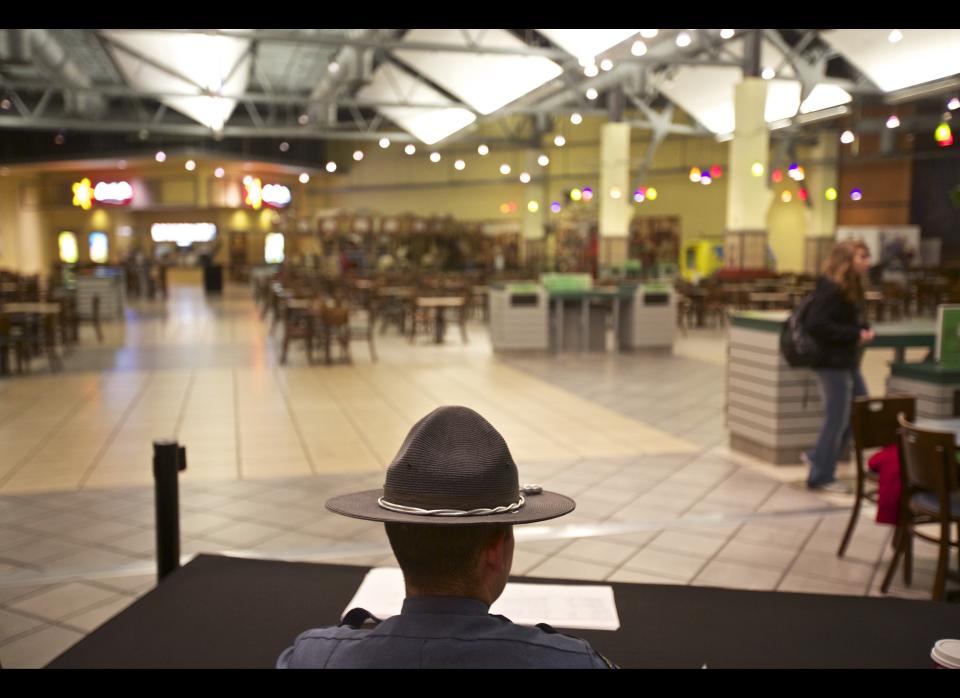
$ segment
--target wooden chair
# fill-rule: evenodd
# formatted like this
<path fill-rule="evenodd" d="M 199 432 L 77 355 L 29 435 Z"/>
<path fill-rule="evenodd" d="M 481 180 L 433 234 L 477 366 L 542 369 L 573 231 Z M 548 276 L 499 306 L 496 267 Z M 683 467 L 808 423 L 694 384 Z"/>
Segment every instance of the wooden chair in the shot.
<path fill-rule="evenodd" d="M 92 297 L 91 306 L 91 315 L 90 320 L 95 330 L 98 342 L 102 344 L 103 340 L 103 335 L 100 320 L 100 296 L 97 294 Z"/>
<path fill-rule="evenodd" d="M 375 342 L 376 302 L 371 296 L 363 306 L 356 306 L 349 309 L 349 319 L 348 324 L 351 340 L 366 340 L 372 362 L 377 362 Z"/>
<path fill-rule="evenodd" d="M 859 397 L 854 399 L 851 412 L 851 429 L 853 437 L 857 477 L 854 502 L 850 519 L 837 553 L 837 557 L 842 557 L 845 553 L 858 520 L 863 500 L 877 502 L 878 475 L 867 467 L 863 452 L 868 449 L 880 448 L 897 443 L 899 427 L 898 415 L 903 413 L 910 422 L 915 418 L 916 408 L 916 398 L 912 396 L 888 396 L 879 398 Z"/>
<path fill-rule="evenodd" d="M 958 547 L 960 543 L 951 540 L 951 524 L 957 524 L 960 539 L 960 488 L 958 484 L 956 435 L 952 432 L 940 432 L 917 428 L 901 414 L 897 417 L 901 429 L 900 454 L 902 490 L 900 520 L 901 534 L 898 539 L 897 547 L 881 587 L 883 593 L 887 592 L 901 557 L 905 557 L 904 582 L 910 585 L 912 573 L 912 540 L 914 536 L 938 544 L 938 564 L 932 594 L 933 601 L 941 601 L 944 597 L 950 547 Z M 938 523 L 940 536 L 933 536 L 917 530 L 916 525 Z"/>
<path fill-rule="evenodd" d="M 289 345 L 294 340 L 301 339 L 305 341 L 308 361 L 312 361 L 312 347 L 314 331 L 311 313 L 308 308 L 285 306 L 282 312 L 284 318 L 283 322 L 284 334 L 280 363 L 286 365 Z"/>
<path fill-rule="evenodd" d="M 24 364 L 29 362 L 27 345 L 22 336 L 19 335 L 6 315 L 0 314 L 0 375 L 12 373 L 9 356 L 12 350 L 16 363 L 18 373 L 23 373 Z"/>
<path fill-rule="evenodd" d="M 331 348 L 334 341 L 340 346 L 341 360 L 351 363 L 350 344 L 351 338 L 350 315 L 349 309 L 343 305 L 336 305 L 330 306 L 324 305 L 319 313 L 320 319 L 315 328 L 315 335 L 319 335 L 324 348 L 325 363 L 332 363 L 332 355 Z"/>

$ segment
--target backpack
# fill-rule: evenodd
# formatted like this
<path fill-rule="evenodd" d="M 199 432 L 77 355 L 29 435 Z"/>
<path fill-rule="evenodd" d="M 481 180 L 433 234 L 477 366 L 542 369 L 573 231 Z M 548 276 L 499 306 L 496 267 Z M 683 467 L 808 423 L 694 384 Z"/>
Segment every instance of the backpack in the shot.
<path fill-rule="evenodd" d="M 780 352 L 790 366 L 796 368 L 817 366 L 823 357 L 823 351 L 819 343 L 810 335 L 805 326 L 806 317 L 815 295 L 811 293 L 805 297 L 793 311 L 782 327 L 780 335 Z"/>

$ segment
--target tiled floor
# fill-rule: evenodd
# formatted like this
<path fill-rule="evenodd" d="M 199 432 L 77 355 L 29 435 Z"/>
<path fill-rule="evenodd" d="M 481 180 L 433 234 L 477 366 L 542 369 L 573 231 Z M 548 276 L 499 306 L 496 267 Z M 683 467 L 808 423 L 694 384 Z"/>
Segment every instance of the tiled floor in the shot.
<path fill-rule="evenodd" d="M 302 352 L 292 351 L 288 367 L 278 367 L 276 341 L 256 312 L 247 289 L 237 287 L 211 303 L 193 289 L 174 289 L 170 302 L 133 304 L 124 323 L 110 323 L 102 346 L 85 327 L 82 347 L 66 358 L 67 371 L 51 376 L 38 361 L 33 376 L 0 380 L 0 662 L 5 667 L 40 667 L 155 585 L 151 441 L 172 435 L 188 448 L 188 468 L 181 476 L 182 551 L 186 557 L 200 551 L 372 565 L 394 563 L 381 527 L 327 513 L 322 504 L 332 494 L 381 485 L 383 470 L 413 422 L 440 404 L 463 404 L 478 410 L 504 434 L 520 467 L 521 478 L 576 497 L 578 510 L 561 520 L 519 528 L 514 572 L 549 577 L 875 595 L 890 555 L 890 528 L 872 523 L 874 511 L 867 506 L 846 558 L 834 554 L 847 517 L 847 498 L 814 495 L 803 488 L 803 466 L 772 467 L 728 451 L 724 415 L 725 332 L 705 329 L 679 338 L 674 352 L 579 355 L 492 355 L 484 325 L 472 324 L 466 346 L 453 329 L 445 345 L 411 344 L 392 334 L 378 336 L 379 363 L 371 364 L 365 344 L 355 344 L 353 365 L 308 366 Z M 927 598 L 934 569 L 932 547 L 918 544 L 913 589 L 894 586 L 893 595 Z M 870 351 L 864 371 L 875 393 L 883 387 L 886 354 Z"/>

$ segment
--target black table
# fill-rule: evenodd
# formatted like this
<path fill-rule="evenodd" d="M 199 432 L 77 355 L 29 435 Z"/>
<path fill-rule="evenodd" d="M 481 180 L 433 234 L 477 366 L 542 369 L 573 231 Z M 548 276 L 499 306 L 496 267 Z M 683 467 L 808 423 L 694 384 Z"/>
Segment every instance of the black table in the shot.
<path fill-rule="evenodd" d="M 619 631 L 574 631 L 622 667 L 700 668 L 705 662 L 709 667 L 930 667 L 929 651 L 937 639 L 960 636 L 960 606 L 912 600 L 734 590 L 685 586 L 612 583 L 622 626 Z M 54 660 L 50 668 L 139 667 L 272 667 L 278 655 L 306 628 L 335 624 L 369 568 L 362 567 L 260 560 L 201 555 L 166 578 L 163 583 Z M 522 579 L 557 584 L 558 580 Z M 572 585 L 593 583 L 570 581 Z"/>

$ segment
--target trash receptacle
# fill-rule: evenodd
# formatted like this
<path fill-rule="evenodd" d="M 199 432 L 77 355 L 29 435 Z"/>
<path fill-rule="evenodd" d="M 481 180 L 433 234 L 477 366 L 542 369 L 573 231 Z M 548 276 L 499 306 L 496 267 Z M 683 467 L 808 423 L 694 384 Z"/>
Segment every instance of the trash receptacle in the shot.
<path fill-rule="evenodd" d="M 223 287 L 223 269 L 222 265 L 209 265 L 204 267 L 204 289 L 207 294 L 217 294 L 222 293 Z"/>

